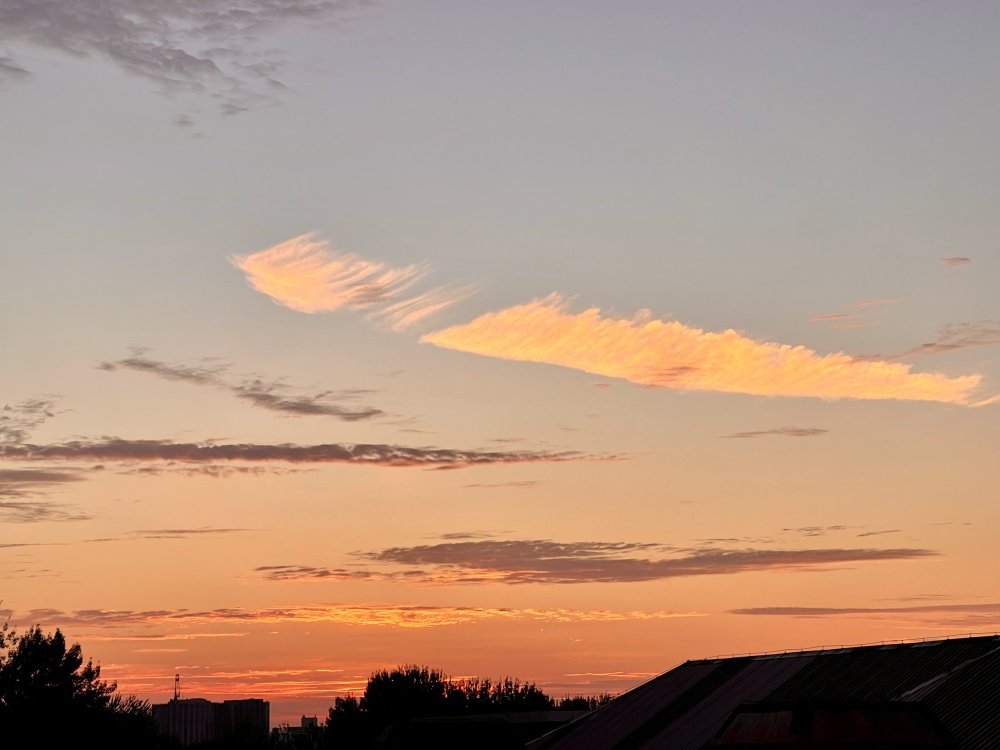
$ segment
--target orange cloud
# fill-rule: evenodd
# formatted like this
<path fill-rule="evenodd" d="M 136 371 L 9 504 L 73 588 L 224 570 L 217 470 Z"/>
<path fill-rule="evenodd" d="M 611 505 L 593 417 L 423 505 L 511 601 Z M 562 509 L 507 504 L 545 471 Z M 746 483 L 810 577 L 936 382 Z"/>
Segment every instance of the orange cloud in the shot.
<path fill-rule="evenodd" d="M 731 329 L 720 333 L 708 332 L 673 321 L 654 320 L 647 310 L 630 319 L 608 317 L 596 308 L 573 314 L 564 298 L 556 295 L 482 316 L 471 322 L 425 335 L 420 340 L 445 348 L 512 360 L 541 362 L 569 367 L 602 376 L 622 378 L 638 384 L 685 390 L 706 390 L 760 395 L 835 398 L 919 400 L 971 405 L 973 391 L 981 384 L 981 374 L 952 377 L 939 373 L 912 373 L 908 365 L 877 361 L 861 361 L 843 353 L 820 355 L 807 347 L 755 341 Z"/>
<path fill-rule="evenodd" d="M 231 262 L 246 274 L 248 283 L 256 290 L 270 297 L 277 303 L 303 313 L 329 312 L 340 309 L 363 309 L 392 330 L 403 330 L 471 295 L 472 288 L 443 286 L 409 297 L 403 297 L 403 293 L 426 274 L 423 265 L 393 267 L 381 262 L 367 260 L 355 254 L 332 250 L 327 242 L 310 233 L 296 237 L 262 251 L 248 255 L 232 255 Z"/>
<path fill-rule="evenodd" d="M 642 620 L 700 616 L 694 612 L 652 611 L 618 612 L 603 610 L 486 608 L 381 604 L 318 604 L 292 607 L 279 607 L 256 610 L 226 608 L 204 611 L 175 610 L 135 611 L 82 610 L 73 612 L 53 610 L 33 610 L 27 613 L 28 619 L 33 622 L 103 628 L 155 624 L 159 625 L 196 623 L 332 623 L 349 625 L 424 628 L 463 624 L 489 619 L 534 620 L 556 622 L 576 622 Z M 156 635 L 156 639 L 207 637 L 204 633 L 196 636 L 183 634 L 179 636 Z M 115 637 L 125 641 L 143 637 L 130 634 Z"/>

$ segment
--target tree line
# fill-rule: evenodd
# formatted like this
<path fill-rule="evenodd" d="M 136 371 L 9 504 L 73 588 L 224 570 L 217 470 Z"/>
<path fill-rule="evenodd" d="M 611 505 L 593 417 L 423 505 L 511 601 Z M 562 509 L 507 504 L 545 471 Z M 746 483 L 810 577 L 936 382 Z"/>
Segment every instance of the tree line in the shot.
<path fill-rule="evenodd" d="M 174 739 L 160 735 L 147 701 L 117 692 L 117 683 L 101 680 L 101 668 L 89 660 L 84 663 L 80 644 L 68 645 L 61 631 L 46 635 L 38 625 L 19 634 L 5 624 L 0 631 L 0 743 L 5 749 L 86 746 L 91 742 L 109 750 L 140 748 L 177 748 Z M 497 680 L 474 678 L 451 679 L 439 670 L 412 664 L 373 672 L 361 696 L 336 697 L 324 724 L 308 732 L 273 732 L 268 739 L 254 746 L 306 750 L 337 747 L 346 750 L 384 746 L 390 728 L 421 720 L 562 709 L 592 710 L 612 700 L 611 694 L 555 699 L 547 695 L 534 683 L 507 677 Z M 213 747 L 243 747 L 247 744 L 217 744 Z"/>

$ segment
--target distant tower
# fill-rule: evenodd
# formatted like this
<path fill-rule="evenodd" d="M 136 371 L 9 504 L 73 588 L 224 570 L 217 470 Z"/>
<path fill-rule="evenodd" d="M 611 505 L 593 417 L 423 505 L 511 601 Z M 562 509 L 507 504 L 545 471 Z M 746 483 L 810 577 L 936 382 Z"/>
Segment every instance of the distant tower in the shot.
<path fill-rule="evenodd" d="M 175 674 L 174 691 L 173 700 L 180 700 L 180 674 Z"/>

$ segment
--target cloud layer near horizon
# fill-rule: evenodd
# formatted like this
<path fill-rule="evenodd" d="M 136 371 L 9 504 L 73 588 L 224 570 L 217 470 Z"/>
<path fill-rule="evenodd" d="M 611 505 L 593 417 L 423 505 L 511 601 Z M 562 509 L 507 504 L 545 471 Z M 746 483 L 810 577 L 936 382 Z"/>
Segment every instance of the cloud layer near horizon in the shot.
<path fill-rule="evenodd" d="M 357 557 L 376 564 L 407 566 L 402 570 L 376 570 L 283 565 L 262 566 L 255 570 L 271 580 L 383 580 L 428 584 L 518 584 L 627 583 L 706 575 L 717 575 L 766 570 L 822 570 L 839 564 L 928 558 L 938 554 L 928 549 L 800 549 L 796 550 L 722 549 L 711 547 L 677 552 L 663 545 L 650 543 L 608 542 L 558 542 L 551 540 L 497 540 L 489 539 L 392 548 L 374 552 L 355 553 Z"/>
<path fill-rule="evenodd" d="M 570 313 L 565 298 L 555 295 L 481 316 L 470 322 L 425 335 L 420 340 L 444 348 L 506 359 L 554 364 L 649 386 L 686 390 L 705 390 L 762 395 L 831 398 L 918 400 L 973 405 L 973 393 L 981 384 L 981 374 L 953 377 L 938 373 L 911 373 L 909 365 L 860 360 L 842 353 L 821 355 L 805 347 L 754 341 L 731 329 L 717 334 L 672 321 L 654 320 L 647 311 L 631 319 L 608 317 L 595 307 L 580 313 Z"/>
<path fill-rule="evenodd" d="M 470 288 L 440 287 L 410 296 L 403 296 L 406 291 L 426 275 L 426 269 L 421 265 L 393 267 L 381 262 L 367 260 L 358 255 L 332 250 L 327 242 L 310 233 L 296 237 L 254 254 L 232 256 L 231 262 L 244 273 L 250 285 L 277 303 L 303 313 L 331 312 L 340 309 L 366 310 L 368 315 L 395 331 L 405 330 L 471 294 Z"/>
<path fill-rule="evenodd" d="M 102 627 L 118 627 L 155 624 L 214 623 L 330 623 L 352 625 L 421 628 L 455 625 L 491 619 L 517 619 L 559 622 L 597 622 L 658 619 L 694 616 L 698 613 L 662 611 L 637 611 L 617 612 L 605 610 L 487 608 L 382 604 L 332 603 L 289 607 L 277 607 L 255 610 L 239 608 L 220 608 L 204 611 L 192 611 L 184 609 L 136 611 L 98 610 L 82 610 L 68 612 L 52 609 L 34 609 L 25 614 L 31 623 Z"/>

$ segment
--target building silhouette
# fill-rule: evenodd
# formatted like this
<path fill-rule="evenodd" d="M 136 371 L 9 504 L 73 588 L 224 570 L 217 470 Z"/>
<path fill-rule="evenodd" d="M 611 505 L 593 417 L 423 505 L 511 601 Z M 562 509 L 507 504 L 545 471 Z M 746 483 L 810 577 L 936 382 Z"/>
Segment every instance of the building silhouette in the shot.
<path fill-rule="evenodd" d="M 199 742 L 245 740 L 267 737 L 270 723 L 269 702 L 259 699 L 226 700 L 220 703 L 214 703 L 202 698 L 182 699 L 178 696 L 163 704 L 152 705 L 153 717 L 162 733 L 175 737 L 184 747 Z"/>

